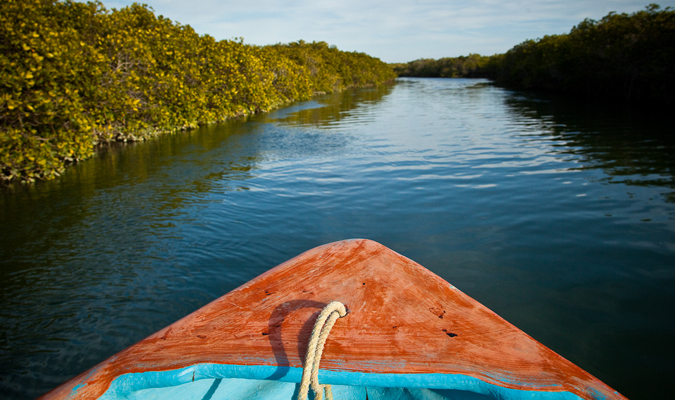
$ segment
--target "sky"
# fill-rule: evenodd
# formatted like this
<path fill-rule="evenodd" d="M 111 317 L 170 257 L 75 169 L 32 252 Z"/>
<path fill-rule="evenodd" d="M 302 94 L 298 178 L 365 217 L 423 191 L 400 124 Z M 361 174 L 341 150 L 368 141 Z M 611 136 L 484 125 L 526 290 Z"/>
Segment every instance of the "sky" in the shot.
<path fill-rule="evenodd" d="M 488 55 L 506 52 L 512 47 L 526 40 L 539 38 L 545 35 L 566 33 L 585 18 L 600 19 L 611 11 L 630 13 L 644 9 L 651 1 L 665 7 L 675 7 L 675 0 L 522 0 L 518 1 L 502 0 L 276 0 L 140 0 L 152 8 L 156 14 L 191 27 L 199 34 L 208 34 L 219 40 L 243 37 L 245 44 L 263 45 L 299 41 L 324 41 L 342 50 L 363 52 L 389 63 L 410 61 L 422 58 L 456 57 L 473 53 Z M 119 9 L 133 3 L 133 0 L 101 0 L 106 7 Z"/>

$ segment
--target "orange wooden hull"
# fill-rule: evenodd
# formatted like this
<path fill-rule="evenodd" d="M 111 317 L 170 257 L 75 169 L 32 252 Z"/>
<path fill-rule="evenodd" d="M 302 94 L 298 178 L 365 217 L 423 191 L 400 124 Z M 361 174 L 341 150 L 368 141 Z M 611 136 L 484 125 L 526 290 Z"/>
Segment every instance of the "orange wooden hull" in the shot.
<path fill-rule="evenodd" d="M 43 396 L 43 399 L 94 399 L 110 393 L 143 389 L 132 377 L 167 376 L 170 372 L 174 378 L 157 379 L 169 385 L 186 383 L 203 378 L 227 378 L 224 371 L 232 371 L 232 378 L 260 378 L 290 382 L 298 381 L 313 323 L 321 309 L 331 301 L 339 301 L 347 305 L 348 315 L 338 320 L 331 332 L 321 362 L 321 382 L 348 385 L 349 376 L 355 380 L 354 386 L 374 386 L 415 387 L 429 385 L 438 389 L 451 389 L 512 398 L 544 398 L 625 399 L 619 393 L 535 340 L 422 266 L 379 244 L 368 240 L 349 240 L 316 247 L 278 266 L 103 362 Z M 153 380 L 154 387 L 163 384 Z"/>

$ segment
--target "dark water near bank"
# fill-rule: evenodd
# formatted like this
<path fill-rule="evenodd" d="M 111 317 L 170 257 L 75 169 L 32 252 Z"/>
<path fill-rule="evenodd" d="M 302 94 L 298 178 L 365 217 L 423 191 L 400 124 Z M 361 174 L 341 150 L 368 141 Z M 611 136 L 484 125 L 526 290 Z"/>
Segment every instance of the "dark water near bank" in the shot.
<path fill-rule="evenodd" d="M 357 236 L 376 240 L 424 265 L 539 340 L 632 399 L 668 398 L 675 354 L 675 134 L 669 120 L 623 110 L 604 109 L 497 88 L 482 80 L 405 79 L 393 86 L 325 96 L 272 113 L 101 152 L 100 156 L 69 169 L 58 181 L 0 191 L 0 399 L 31 399 L 285 260 L 315 246 Z"/>

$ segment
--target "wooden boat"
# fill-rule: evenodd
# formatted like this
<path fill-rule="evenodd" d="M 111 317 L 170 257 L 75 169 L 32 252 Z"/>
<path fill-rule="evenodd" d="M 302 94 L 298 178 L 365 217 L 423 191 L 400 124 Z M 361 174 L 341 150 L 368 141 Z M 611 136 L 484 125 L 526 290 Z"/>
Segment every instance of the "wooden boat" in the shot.
<path fill-rule="evenodd" d="M 308 342 L 316 316 L 330 302 L 336 300 L 346 305 L 348 314 L 336 322 L 327 340 L 320 364 L 319 381 L 332 385 L 334 399 L 547 399 L 626 399 L 622 395 L 532 338 L 422 266 L 373 241 L 349 240 L 316 247 L 280 265 L 123 351 L 49 392 L 41 399 L 179 399 L 183 400 L 250 399 L 296 399 Z"/>

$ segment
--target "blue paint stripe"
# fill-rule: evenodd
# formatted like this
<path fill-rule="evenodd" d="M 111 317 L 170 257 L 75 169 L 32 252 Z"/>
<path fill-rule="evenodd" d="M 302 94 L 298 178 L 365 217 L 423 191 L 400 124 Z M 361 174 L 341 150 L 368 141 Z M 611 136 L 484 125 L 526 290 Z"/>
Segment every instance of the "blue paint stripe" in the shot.
<path fill-rule="evenodd" d="M 461 390 L 486 395 L 505 400 L 581 400 L 579 396 L 569 392 L 553 392 L 511 389 L 492 384 L 471 376 L 456 374 L 384 374 L 338 371 L 320 370 L 319 377 L 322 384 L 369 387 L 416 388 Z M 111 386 L 100 399 L 105 400 L 114 400 L 121 399 L 136 391 L 152 388 L 170 387 L 205 379 L 221 379 L 236 378 L 262 380 L 274 380 L 284 382 L 301 382 L 302 368 L 267 366 L 250 366 L 215 364 L 198 364 L 187 368 L 157 372 L 132 373 L 121 375 L 112 382 Z M 605 396 L 598 394 L 596 400 L 606 400 Z"/>

